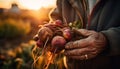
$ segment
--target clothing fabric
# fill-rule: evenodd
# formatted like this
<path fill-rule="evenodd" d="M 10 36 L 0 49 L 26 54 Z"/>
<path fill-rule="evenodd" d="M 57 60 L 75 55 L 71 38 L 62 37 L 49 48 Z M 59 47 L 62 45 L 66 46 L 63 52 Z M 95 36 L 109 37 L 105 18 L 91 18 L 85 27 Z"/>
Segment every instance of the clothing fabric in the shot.
<path fill-rule="evenodd" d="M 109 54 L 110 55 L 120 55 L 120 40 L 119 42 L 120 36 L 119 37 L 120 33 L 120 17 L 119 19 L 120 15 L 120 6 L 119 8 L 120 4 L 120 0 L 114 0 L 116 1 L 112 0 L 102 0 L 98 3 L 100 4 L 96 6 L 97 10 L 96 8 L 92 14 L 91 13 L 90 19 L 91 17 L 90 22 L 90 27 L 88 29 L 94 30 L 100 32 L 104 33 L 108 40 L 108 43 L 109 47 L 108 45 L 109 51 L 108 50 Z"/>
<path fill-rule="evenodd" d="M 75 9 L 76 7 L 80 14 L 81 14 L 84 24 L 88 27 L 85 29 L 94 30 L 98 32 L 102 32 L 104 34 L 108 41 L 108 43 L 105 50 L 97 56 L 95 58 L 88 60 L 79 60 L 69 59 L 69 57 L 67 61 L 68 67 L 68 69 L 120 69 L 120 37 L 120 0 L 100 0 L 95 6 L 92 11 L 90 16 L 88 15 L 89 13 L 89 6 L 84 4 L 83 5 L 83 1 L 85 1 L 86 4 L 88 4 L 88 1 L 86 0 L 59 0 L 57 1 L 57 5 L 58 7 L 53 10 L 57 10 L 57 12 L 55 12 L 51 13 L 51 17 L 54 18 L 60 19 L 67 23 L 72 22 L 76 20 L 80 20 L 80 18 L 78 14 L 77 14 Z M 57 13 L 57 17 L 56 15 Z"/>
<path fill-rule="evenodd" d="M 97 1 L 98 0 L 88 0 L 89 8 L 89 12 L 90 14 L 92 10 Z"/>
<path fill-rule="evenodd" d="M 64 21 L 62 22 L 67 22 L 68 23 L 80 20 L 80 17 L 81 16 L 81 17 L 83 20 L 84 24 L 88 23 L 87 22 L 87 18 L 88 10 L 85 9 L 88 9 L 87 5 L 88 7 L 87 3 L 88 4 L 87 0 L 57 0 L 57 4 L 56 2 L 57 6 L 58 7 L 54 9 L 54 10 L 50 15 L 53 20 L 60 19 Z M 83 3 L 83 2 L 86 4 L 85 6 Z M 80 15 L 80 16 L 79 17 L 79 13 Z"/>

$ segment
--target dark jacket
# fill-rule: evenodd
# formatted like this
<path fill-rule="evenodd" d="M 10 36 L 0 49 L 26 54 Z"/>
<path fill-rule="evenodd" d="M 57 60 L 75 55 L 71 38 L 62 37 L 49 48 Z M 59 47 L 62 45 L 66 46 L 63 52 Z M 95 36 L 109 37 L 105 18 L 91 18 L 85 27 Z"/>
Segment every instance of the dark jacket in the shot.
<path fill-rule="evenodd" d="M 109 55 L 120 55 L 120 35 L 119 37 L 120 33 L 120 0 L 101 0 L 94 8 L 92 13 L 90 17 L 91 19 L 89 20 L 90 26 L 87 28 L 90 29 L 100 32 L 100 31 L 104 33 L 108 40 L 109 50 Z"/>
<path fill-rule="evenodd" d="M 67 22 L 71 22 L 75 20 L 80 20 L 78 14 L 76 14 L 76 10 L 74 8 L 72 4 L 73 4 L 78 8 L 78 12 L 79 10 L 81 14 L 82 12 L 82 18 L 84 19 L 84 23 L 87 25 L 87 29 L 94 30 L 98 32 L 102 32 L 106 37 L 108 41 L 108 43 L 105 50 L 96 57 L 92 59 L 84 61 L 68 59 L 67 64 L 68 64 L 68 68 L 71 69 L 120 69 L 120 0 L 101 0 L 97 3 L 93 9 L 92 13 L 91 14 L 88 19 L 87 21 L 86 15 L 88 12 L 83 10 L 83 5 L 81 5 L 81 1 L 84 1 L 82 0 L 57 0 L 62 2 L 59 2 L 59 5 L 57 9 L 60 13 L 59 16 L 60 16 L 59 18 L 64 20 L 63 17 L 63 15 L 65 19 L 66 17 Z M 74 1 L 74 3 L 72 3 L 69 1 Z M 88 24 L 85 23 L 88 21 Z"/>
<path fill-rule="evenodd" d="M 120 0 L 102 0 L 98 2 L 93 9 L 93 10 L 89 18 L 91 19 L 88 21 L 89 23 L 88 29 L 94 30 L 98 32 L 102 32 L 106 37 L 108 41 L 108 45 L 107 45 L 105 50 L 98 56 L 95 59 L 91 60 L 92 64 L 90 67 L 92 66 L 94 67 L 90 69 L 120 69 L 120 64 L 119 66 L 120 62 Z M 92 62 L 93 61 L 95 62 Z"/>

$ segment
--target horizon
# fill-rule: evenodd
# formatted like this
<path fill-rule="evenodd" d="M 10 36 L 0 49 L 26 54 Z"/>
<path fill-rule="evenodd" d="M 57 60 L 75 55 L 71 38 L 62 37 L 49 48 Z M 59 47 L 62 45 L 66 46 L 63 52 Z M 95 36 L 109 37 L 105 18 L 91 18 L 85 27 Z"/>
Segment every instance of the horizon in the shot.
<path fill-rule="evenodd" d="M 38 10 L 42 8 L 49 8 L 56 7 L 56 3 L 55 5 L 56 1 L 57 0 L 35 0 L 37 1 L 30 0 L 32 1 L 26 0 L 0 0 L 0 8 L 3 8 L 10 9 L 12 4 L 15 3 L 17 4 L 20 9 L 34 10 Z M 47 2 L 48 1 L 50 2 Z"/>

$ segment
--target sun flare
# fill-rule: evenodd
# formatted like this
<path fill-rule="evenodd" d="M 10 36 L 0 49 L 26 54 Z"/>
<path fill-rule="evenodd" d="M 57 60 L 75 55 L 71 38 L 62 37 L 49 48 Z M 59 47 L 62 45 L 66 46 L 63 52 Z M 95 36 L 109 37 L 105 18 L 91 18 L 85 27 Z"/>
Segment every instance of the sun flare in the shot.
<path fill-rule="evenodd" d="M 42 7 L 55 7 L 56 0 L 18 0 L 19 2 L 23 7 L 24 8 L 34 10 L 38 10 Z"/>

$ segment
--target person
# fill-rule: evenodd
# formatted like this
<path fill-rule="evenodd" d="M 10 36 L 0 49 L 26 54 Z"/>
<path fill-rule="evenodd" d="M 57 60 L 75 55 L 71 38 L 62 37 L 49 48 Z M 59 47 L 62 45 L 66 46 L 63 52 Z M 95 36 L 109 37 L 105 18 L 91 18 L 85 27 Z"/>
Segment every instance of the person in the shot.
<path fill-rule="evenodd" d="M 75 33 L 80 34 L 83 36 L 84 36 L 84 38 L 79 40 L 68 42 L 65 47 L 65 51 L 64 54 L 65 54 L 67 59 L 66 61 L 67 65 L 67 69 L 120 69 L 120 31 L 120 18 L 119 20 L 120 14 L 120 0 L 97 0 L 91 12 L 89 11 L 92 9 L 89 9 L 90 1 L 93 1 L 91 0 L 57 0 L 57 6 L 50 15 L 53 20 L 60 19 L 64 22 L 70 23 L 71 22 L 78 21 L 80 20 L 83 24 L 83 28 L 81 29 L 74 29 Z"/>
<path fill-rule="evenodd" d="M 81 34 L 85 36 L 86 38 L 67 43 L 65 47 L 66 47 L 65 54 L 67 56 L 68 60 L 67 59 L 68 69 L 120 69 L 120 41 L 120 21 L 119 16 L 120 18 L 120 0 L 99 0 L 94 6 L 91 13 L 89 13 L 87 9 L 88 9 L 89 6 L 87 5 L 85 7 L 85 4 L 88 4 L 89 1 L 85 0 L 58 0 L 57 3 L 57 7 L 53 13 L 51 13 L 51 17 L 54 18 L 63 20 L 64 22 L 67 21 L 67 23 L 72 22 L 76 20 L 80 20 L 79 15 L 77 12 L 81 13 L 82 19 L 83 17 L 83 23 L 87 26 L 83 29 L 75 30 L 76 32 Z M 56 10 L 57 16 L 57 18 L 54 14 Z M 93 0 L 89 0 L 91 1 Z M 89 18 L 86 18 L 87 17 Z"/>

